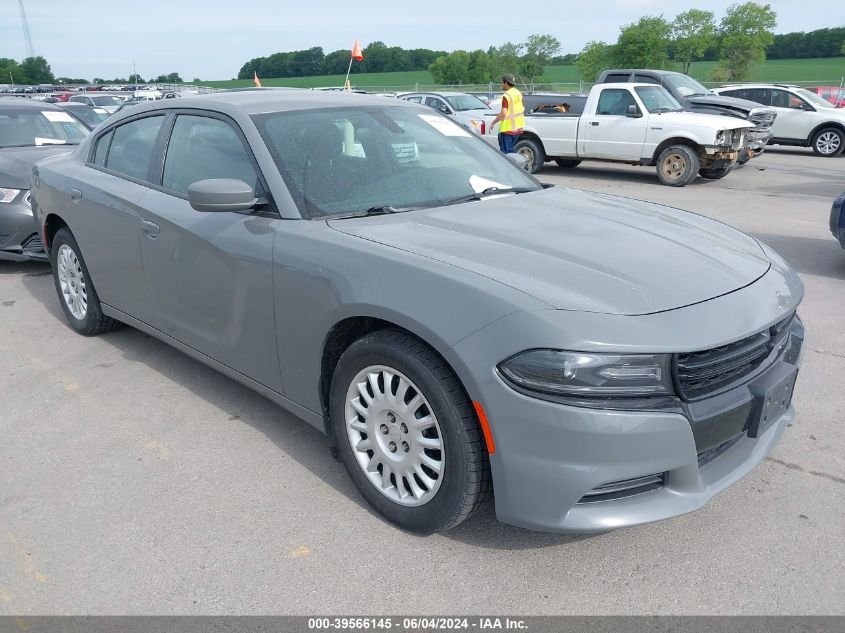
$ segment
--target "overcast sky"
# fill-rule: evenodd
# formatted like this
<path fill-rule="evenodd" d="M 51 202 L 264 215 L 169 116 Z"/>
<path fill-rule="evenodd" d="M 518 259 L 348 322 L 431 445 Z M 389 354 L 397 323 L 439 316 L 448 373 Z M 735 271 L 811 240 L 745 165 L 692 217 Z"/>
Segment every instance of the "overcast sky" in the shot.
<path fill-rule="evenodd" d="M 188 82 L 195 76 L 205 80 L 234 78 L 244 61 L 278 52 L 321 46 L 325 52 L 351 47 L 356 37 L 365 45 L 378 39 L 391 46 L 448 50 L 485 48 L 508 41 L 521 42 L 531 33 L 552 34 L 561 41 L 563 52 L 578 52 L 588 40 L 615 41 L 620 26 L 637 20 L 640 16 L 662 14 L 668 19 L 689 8 L 708 8 L 721 17 L 732 0 L 709 0 L 703 2 L 652 0 L 593 0 L 557 1 L 485 0 L 478 2 L 383 0 L 320 0 L 292 2 L 280 0 L 139 0 L 128 2 L 124 0 L 23 0 L 36 53 L 46 57 L 55 75 L 86 78 L 128 76 L 135 59 L 138 73 L 145 78 L 176 71 Z M 845 0 L 770 0 L 778 16 L 777 32 L 806 31 L 845 24 Z M 0 22 L 0 56 L 20 60 L 27 55 L 16 1 L 6 0 L 2 6 L 3 18 Z"/>

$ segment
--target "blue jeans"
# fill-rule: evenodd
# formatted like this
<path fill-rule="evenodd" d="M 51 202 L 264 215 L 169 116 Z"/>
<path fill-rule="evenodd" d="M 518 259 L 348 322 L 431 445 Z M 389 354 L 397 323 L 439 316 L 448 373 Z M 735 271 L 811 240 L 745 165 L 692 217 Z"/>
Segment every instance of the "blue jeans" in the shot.
<path fill-rule="evenodd" d="M 513 134 L 499 133 L 498 138 L 500 150 L 503 154 L 514 153 L 514 146 L 519 139 L 519 135 Z"/>

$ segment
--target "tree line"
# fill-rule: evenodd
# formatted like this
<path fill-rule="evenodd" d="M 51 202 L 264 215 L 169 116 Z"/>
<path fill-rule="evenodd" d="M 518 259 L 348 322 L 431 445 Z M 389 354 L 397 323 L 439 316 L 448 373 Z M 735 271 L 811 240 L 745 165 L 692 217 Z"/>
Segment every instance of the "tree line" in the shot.
<path fill-rule="evenodd" d="M 176 73 L 163 74 L 145 81 L 141 76 L 136 74 L 130 75 L 128 79 L 121 78 L 107 79 L 96 77 L 91 81 L 82 78 L 58 77 L 54 76 L 48 61 L 42 56 L 28 57 L 20 62 L 9 58 L 0 58 L 0 84 L 6 83 L 24 85 L 53 84 L 84 85 L 91 83 L 96 84 L 176 83 L 183 83 L 182 78 Z M 194 78 L 195 82 L 200 80 Z"/>

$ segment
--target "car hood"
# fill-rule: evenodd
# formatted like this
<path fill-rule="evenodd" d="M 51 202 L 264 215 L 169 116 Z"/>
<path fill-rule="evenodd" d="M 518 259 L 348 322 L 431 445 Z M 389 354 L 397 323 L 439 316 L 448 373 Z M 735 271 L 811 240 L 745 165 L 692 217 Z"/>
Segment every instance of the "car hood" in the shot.
<path fill-rule="evenodd" d="M 631 199 L 574 190 L 553 188 L 532 193 L 498 196 L 464 204 L 376 217 L 329 220 L 328 224 L 335 230 L 465 269 L 522 291 L 558 309 L 625 315 L 639 315 L 665 311 L 705 301 L 751 284 L 767 272 L 771 264 L 755 239 L 727 226 L 695 214 Z"/>
<path fill-rule="evenodd" d="M 4 148 L 0 149 L 0 186 L 21 189 L 29 189 L 32 172 L 32 166 L 37 162 L 50 156 L 72 152 L 77 145 L 45 145 L 34 147 Z"/>
<path fill-rule="evenodd" d="M 720 109 L 730 110 L 735 112 L 739 116 L 747 117 L 750 112 L 754 110 L 768 108 L 759 103 L 744 99 L 716 94 L 709 94 L 686 97 L 687 103 L 691 106 L 716 107 Z"/>
<path fill-rule="evenodd" d="M 720 115 L 686 111 L 680 112 L 666 112 L 659 114 L 650 114 L 650 125 L 660 123 L 666 126 L 671 125 L 681 127 L 690 127 L 694 126 L 700 128 L 712 129 L 714 132 L 720 130 L 744 128 L 750 129 L 754 126 L 746 120 L 733 117 L 728 117 Z"/>

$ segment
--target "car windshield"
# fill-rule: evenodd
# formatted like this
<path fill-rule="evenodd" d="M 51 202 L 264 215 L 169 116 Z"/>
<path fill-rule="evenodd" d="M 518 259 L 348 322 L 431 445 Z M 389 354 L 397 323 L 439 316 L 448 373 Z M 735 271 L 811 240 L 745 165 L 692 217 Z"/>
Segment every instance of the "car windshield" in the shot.
<path fill-rule="evenodd" d="M 647 110 L 651 113 L 676 112 L 683 111 L 682 107 L 666 89 L 661 86 L 642 86 L 634 88 Z"/>
<path fill-rule="evenodd" d="M 835 108 L 834 104 L 815 93 L 805 89 L 796 89 L 795 92 L 810 103 L 817 107 L 824 108 Z"/>
<path fill-rule="evenodd" d="M 303 216 L 312 218 L 370 212 L 390 212 L 455 203 L 461 198 L 478 197 L 500 190 L 534 191 L 542 187 L 533 177 L 469 131 L 440 115 L 402 106 L 371 106 L 260 114 L 253 118 Z"/>
<path fill-rule="evenodd" d="M 445 95 L 446 99 L 449 103 L 456 111 L 483 110 L 489 109 L 485 103 L 473 95 Z"/>
<path fill-rule="evenodd" d="M 104 95 L 100 96 L 96 96 L 90 97 L 96 106 L 118 106 L 122 104 L 123 100 L 111 95 Z"/>
<path fill-rule="evenodd" d="M 68 108 L 71 113 L 76 116 L 89 126 L 93 128 L 103 121 L 109 118 L 110 114 L 101 108 L 89 107 L 71 107 L 73 108 Z"/>
<path fill-rule="evenodd" d="M 667 74 L 663 80 L 671 85 L 680 94 L 685 97 L 696 95 L 704 95 L 712 93 L 708 89 L 694 79 L 682 74 Z"/>
<path fill-rule="evenodd" d="M 9 109 L 0 107 L 0 147 L 10 147 L 33 146 L 56 144 L 77 144 L 87 136 L 88 130 L 83 124 L 65 111 L 43 110 L 31 108 Z"/>

